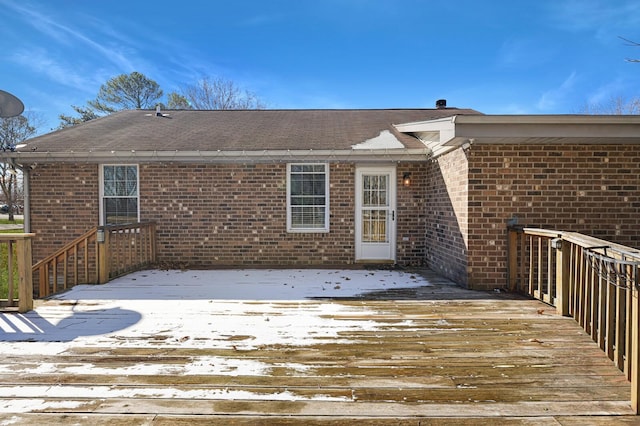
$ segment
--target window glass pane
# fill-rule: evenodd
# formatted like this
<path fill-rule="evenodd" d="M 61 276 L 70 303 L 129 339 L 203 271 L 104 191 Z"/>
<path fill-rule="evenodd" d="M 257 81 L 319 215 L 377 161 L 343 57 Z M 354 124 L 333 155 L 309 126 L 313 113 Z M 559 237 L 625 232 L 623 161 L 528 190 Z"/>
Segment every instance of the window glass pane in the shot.
<path fill-rule="evenodd" d="M 112 166 L 104 166 L 104 180 L 107 181 L 113 181 L 114 179 L 114 167 Z"/>
<path fill-rule="evenodd" d="M 291 226 L 295 229 L 321 229 L 325 228 L 325 207 L 292 207 L 291 212 L 292 215 L 291 220 Z"/>
<path fill-rule="evenodd" d="M 126 177 L 125 167 L 121 166 L 114 166 L 115 172 L 115 180 L 120 181 L 124 181 Z"/>
<path fill-rule="evenodd" d="M 104 202 L 105 220 L 105 224 L 133 223 L 138 221 L 138 202 L 137 198 L 105 198 Z"/>
<path fill-rule="evenodd" d="M 291 188 L 291 194 L 293 195 L 297 195 L 301 193 L 302 185 L 302 183 L 299 175 L 292 175 L 290 184 Z"/>
<path fill-rule="evenodd" d="M 289 177 L 290 189 L 289 199 L 290 205 L 290 224 L 293 229 L 324 229 L 327 227 L 326 220 L 327 193 L 326 186 L 327 181 L 326 170 L 326 165 L 322 164 L 292 164 L 290 167 L 290 173 Z"/>
<path fill-rule="evenodd" d="M 132 179 L 134 180 L 127 180 L 126 185 L 126 195 L 129 196 L 133 196 L 137 195 L 137 179 Z"/>
<path fill-rule="evenodd" d="M 313 195 L 313 190 L 314 188 L 312 179 L 307 175 L 303 178 L 302 194 L 305 195 Z"/>
<path fill-rule="evenodd" d="M 111 165 L 103 167 L 103 196 L 104 224 L 129 223 L 138 222 L 138 184 L 137 180 L 138 168 L 134 165 Z"/>
<path fill-rule="evenodd" d="M 313 193 L 316 195 L 324 195 L 325 193 L 326 186 L 324 178 L 324 175 L 322 175 L 322 179 L 316 179 L 313 184 L 314 185 L 313 189 Z"/>

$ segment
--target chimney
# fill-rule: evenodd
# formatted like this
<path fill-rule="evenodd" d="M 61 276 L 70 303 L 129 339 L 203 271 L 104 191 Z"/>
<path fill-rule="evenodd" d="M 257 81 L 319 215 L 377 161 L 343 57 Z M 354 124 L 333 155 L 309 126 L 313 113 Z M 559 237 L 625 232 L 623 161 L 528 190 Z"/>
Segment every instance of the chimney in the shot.
<path fill-rule="evenodd" d="M 445 109 L 447 105 L 447 103 L 446 99 L 439 99 L 438 101 L 437 99 L 435 105 L 437 109 Z"/>
<path fill-rule="evenodd" d="M 161 117 L 162 115 L 160 105 L 157 105 L 156 108 L 156 114 L 155 112 L 156 117 Z"/>

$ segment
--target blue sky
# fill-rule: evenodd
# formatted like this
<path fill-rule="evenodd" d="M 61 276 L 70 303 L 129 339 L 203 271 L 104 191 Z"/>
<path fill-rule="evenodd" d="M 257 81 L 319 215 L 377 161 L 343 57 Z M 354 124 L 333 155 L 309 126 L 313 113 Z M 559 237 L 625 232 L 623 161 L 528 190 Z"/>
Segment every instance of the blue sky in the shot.
<path fill-rule="evenodd" d="M 578 113 L 586 103 L 600 103 L 619 96 L 630 98 L 640 95 L 640 64 L 627 62 L 624 58 L 640 58 L 640 48 L 627 45 L 619 36 L 640 42 L 640 2 L 634 0 L 313 0 L 154 1 L 0 0 L 0 43 L 1 49 L 0 88 L 21 98 L 27 109 L 43 117 L 40 134 L 58 126 L 58 114 L 72 114 L 71 105 L 84 105 L 97 94 L 100 85 L 116 75 L 137 71 L 158 82 L 165 93 L 176 91 L 204 76 L 223 76 L 256 93 L 271 108 L 412 108 L 433 107 L 436 99 L 446 98 L 449 106 L 468 107 L 490 114 L 537 114 Z"/>

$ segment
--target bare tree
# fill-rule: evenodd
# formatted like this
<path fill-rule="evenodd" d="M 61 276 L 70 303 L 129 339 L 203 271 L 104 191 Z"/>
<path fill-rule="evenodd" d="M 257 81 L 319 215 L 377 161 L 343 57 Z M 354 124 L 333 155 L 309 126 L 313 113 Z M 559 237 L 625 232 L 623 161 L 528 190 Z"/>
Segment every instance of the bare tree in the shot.
<path fill-rule="evenodd" d="M 241 87 L 233 81 L 222 77 L 218 77 L 214 78 L 204 77 L 193 85 L 187 86 L 183 91 L 182 95 L 189 103 L 193 109 L 208 110 L 233 110 L 256 109 L 263 109 L 267 107 L 262 100 L 257 97 L 257 95 Z"/>
<path fill-rule="evenodd" d="M 617 96 L 611 96 L 607 101 L 598 103 L 586 103 L 583 107 L 578 110 L 579 113 L 597 115 L 636 115 L 640 114 L 640 97 L 635 96 L 630 99 L 628 99 L 621 95 Z M 640 43 L 618 36 L 621 40 L 625 41 L 628 46 L 640 47 Z M 640 59 L 634 59 L 626 58 L 626 61 L 631 62 L 640 62 Z"/>
<path fill-rule="evenodd" d="M 16 146 L 36 133 L 36 127 L 31 124 L 28 118 L 24 115 L 13 117 L 0 119 L 0 136 L 1 148 L 3 152 L 15 150 Z M 0 188 L 5 201 L 8 207 L 9 220 L 13 221 L 16 208 L 21 190 L 19 187 L 20 180 L 19 173 L 14 164 L 5 162 L 0 162 Z"/>
<path fill-rule="evenodd" d="M 585 104 L 579 111 L 578 113 L 596 115 L 636 115 L 640 114 L 640 97 L 635 97 L 628 100 L 621 96 L 613 96 L 607 101 L 599 103 Z"/>
<path fill-rule="evenodd" d="M 624 38 L 619 36 L 619 38 L 626 42 L 628 46 L 639 47 L 640 47 L 640 43 Z M 640 62 L 640 59 L 625 58 L 629 62 Z"/>

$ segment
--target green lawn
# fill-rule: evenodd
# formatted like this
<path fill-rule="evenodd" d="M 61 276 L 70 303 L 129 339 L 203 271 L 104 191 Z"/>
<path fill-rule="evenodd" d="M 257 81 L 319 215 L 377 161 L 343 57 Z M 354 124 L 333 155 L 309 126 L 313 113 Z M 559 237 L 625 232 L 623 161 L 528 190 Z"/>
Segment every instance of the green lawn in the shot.
<path fill-rule="evenodd" d="M 8 299 L 8 275 L 9 271 L 8 264 L 8 244 L 3 242 L 0 246 L 0 299 Z M 12 268 L 14 293 L 13 294 L 14 299 L 17 300 L 18 296 L 18 280 L 17 258 L 15 255 L 15 244 L 14 246 L 14 255 Z"/>
<path fill-rule="evenodd" d="M 0 224 L 24 224 L 24 220 L 22 219 L 17 219 L 13 221 L 9 221 L 8 219 L 0 219 Z"/>
<path fill-rule="evenodd" d="M 5 241 L 0 244 L 0 299 L 8 299 L 8 245 Z M 14 285 L 14 299 L 18 299 L 18 280 L 17 259 L 15 255 L 15 244 L 14 246 L 14 254 L 12 270 Z M 0 224 L 16 224 L 23 225 L 25 221 L 22 219 L 11 221 L 7 219 L 0 219 Z M 24 229 L 10 229 L 8 230 L 0 230 L 0 233 L 4 234 L 11 233 L 22 233 Z"/>

